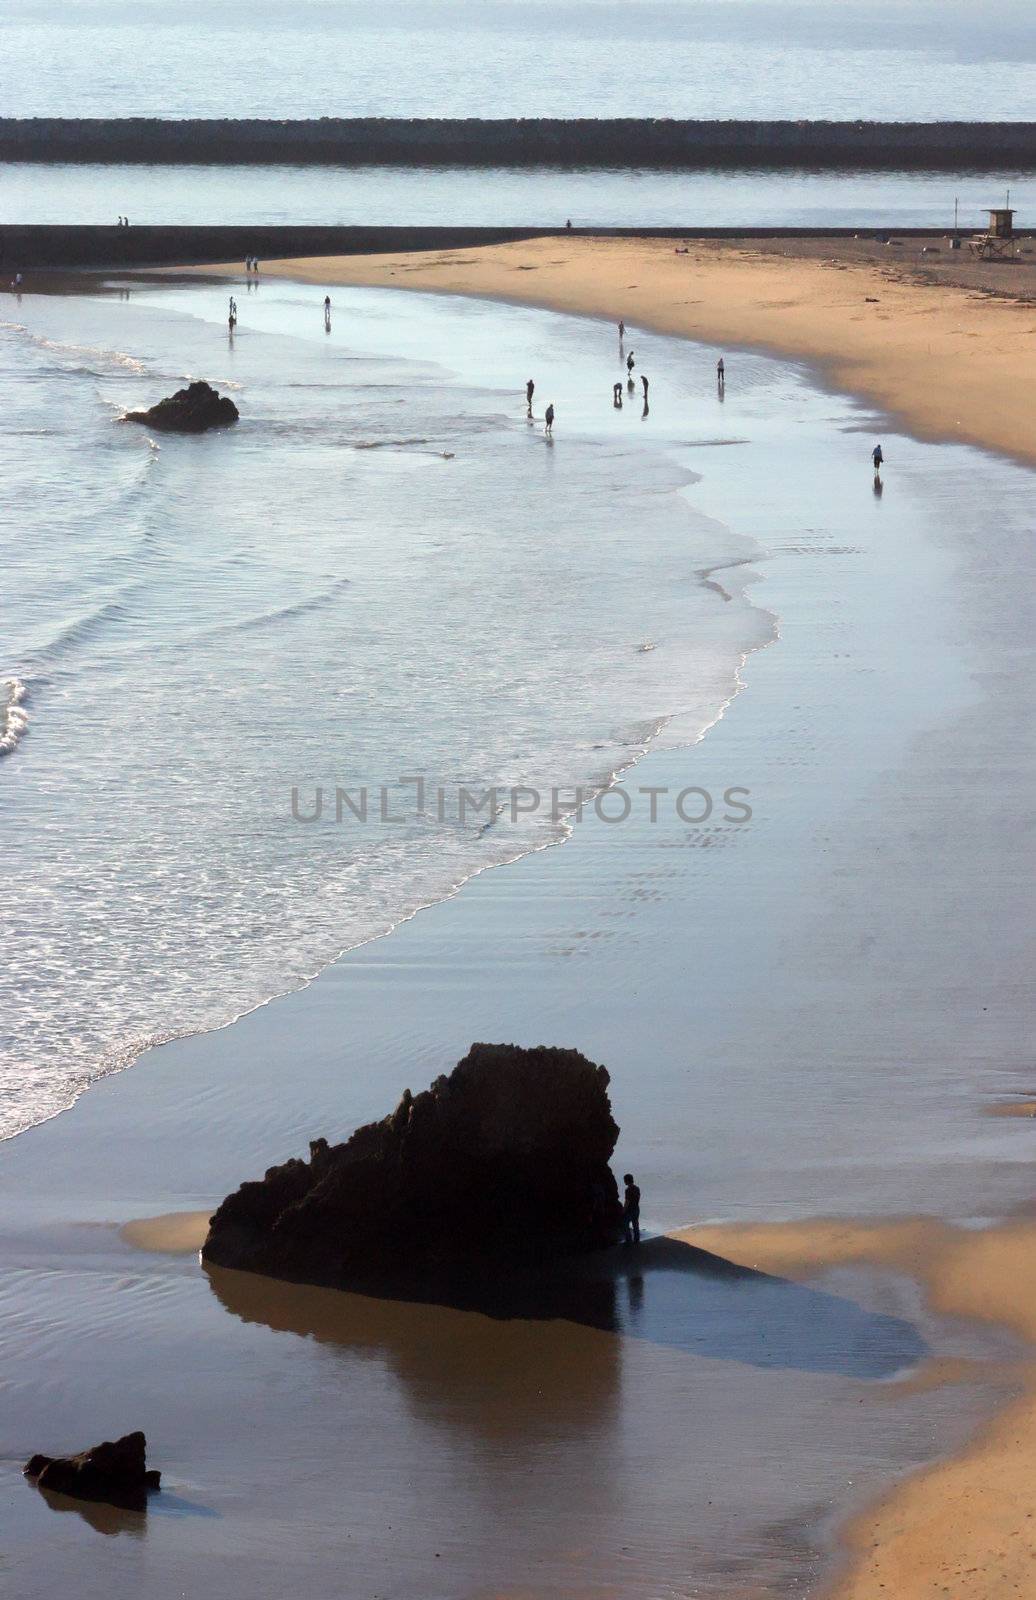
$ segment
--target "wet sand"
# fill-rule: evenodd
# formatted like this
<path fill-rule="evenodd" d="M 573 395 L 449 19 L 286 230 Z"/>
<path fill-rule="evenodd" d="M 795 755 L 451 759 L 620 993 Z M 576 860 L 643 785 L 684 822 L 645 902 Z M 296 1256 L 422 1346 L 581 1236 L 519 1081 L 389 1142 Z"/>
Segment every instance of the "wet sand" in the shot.
<path fill-rule="evenodd" d="M 1024 1355 L 1004 1377 L 1013 1383 L 1015 1398 L 961 1455 L 910 1479 L 853 1522 L 844 1540 L 849 1571 L 832 1586 L 834 1600 L 919 1600 L 936 1592 L 992 1600 L 1032 1593 L 1036 1543 L 1036 1519 L 1031 1504 L 1032 1460 L 1036 1439 L 1036 1228 L 1022 1220 L 977 1235 L 929 1219 L 886 1225 L 822 1222 L 774 1227 L 695 1229 L 685 1237 L 747 1264 L 794 1277 L 823 1263 L 894 1263 L 923 1282 L 934 1305 L 940 1312 L 1009 1325 L 1024 1341 Z"/>
<path fill-rule="evenodd" d="M 599 317 L 722 345 L 755 347 L 822 365 L 836 387 L 863 395 L 922 438 L 973 442 L 1036 463 L 1036 428 L 1023 398 L 1036 354 L 1036 259 L 1025 255 L 1014 265 L 977 263 L 943 243 L 941 254 L 921 256 L 918 242 L 904 241 L 900 248 L 828 240 L 692 242 L 679 255 L 669 240 L 546 239 L 479 249 L 378 257 L 330 257 L 263 263 L 263 272 L 321 284 L 373 284 L 495 297 Z"/>
<path fill-rule="evenodd" d="M 789 383 L 784 415 L 766 421 L 733 389 L 702 452 L 694 503 L 764 544 L 752 593 L 780 618 L 780 639 L 744 662 L 744 687 L 700 745 L 662 744 L 636 768 L 635 784 L 749 787 L 755 809 L 747 826 L 587 822 L 567 843 L 471 881 L 461 893 L 331 967 L 318 981 L 219 1032 L 165 1046 L 5 1148 L 0 1183 L 7 1392 L 0 1469 L 7 1563 L 18 1593 L 34 1600 L 75 1579 L 85 1596 L 209 1594 L 218 1561 L 222 1597 L 280 1597 L 298 1576 L 372 1595 L 643 1597 L 665 1592 L 743 1600 L 829 1581 L 835 1529 L 852 1512 L 850 1595 L 928 1594 L 947 1557 L 978 1563 L 1005 1594 L 999 1536 L 1022 1511 L 1015 1468 L 1036 1436 L 1030 1411 L 991 1409 L 1027 1380 L 1025 1228 L 980 1233 L 889 1218 L 924 1211 L 975 1227 L 1028 1194 L 1032 1129 L 982 1112 L 1031 1084 L 1032 904 L 1024 827 L 1036 760 L 1030 737 L 1032 551 L 1022 470 L 896 438 L 882 499 L 857 461 L 875 419 L 834 395 L 816 405 Z M 656 1245 L 628 1264 L 620 1255 L 593 1313 L 507 1322 L 200 1271 L 191 1254 L 202 1216 L 227 1190 L 321 1135 L 338 1138 L 456 1060 L 475 1037 L 572 1044 L 610 1066 L 621 1137 L 615 1165 L 636 1171 L 652 1229 L 718 1216 L 683 1239 L 770 1275 L 747 1277 Z M 145 1519 L 120 1523 L 46 1503 L 17 1476 L 21 1460 L 143 1425 L 168 1485 Z M 981 1422 L 979 1444 L 865 1510 L 896 1478 L 963 1447 Z M 1001 513 L 994 547 L 981 514 L 993 483 Z M 980 1514 L 1005 1470 L 1012 1485 L 991 1522 Z M 939 1495 L 976 1493 L 948 1528 Z M 922 1514 L 914 1529 L 900 1530 L 904 1502 Z"/>

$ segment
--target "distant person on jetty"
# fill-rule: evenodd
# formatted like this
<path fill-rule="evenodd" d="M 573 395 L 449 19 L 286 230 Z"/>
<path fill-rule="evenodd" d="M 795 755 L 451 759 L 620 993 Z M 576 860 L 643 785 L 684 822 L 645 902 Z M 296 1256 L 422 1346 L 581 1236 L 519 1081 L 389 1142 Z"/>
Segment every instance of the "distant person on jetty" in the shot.
<path fill-rule="evenodd" d="M 625 1231 L 625 1243 L 630 1244 L 640 1244 L 640 1211 L 641 1191 L 635 1182 L 632 1174 L 628 1173 L 624 1175 L 624 1196 L 623 1219 Z"/>
<path fill-rule="evenodd" d="M 552 437 L 552 432 L 555 412 L 553 404 L 549 404 L 546 409 L 545 416 L 545 435 Z"/>
<path fill-rule="evenodd" d="M 622 385 L 620 381 L 613 384 L 613 403 L 616 408 L 621 408 L 623 404 L 622 393 Z"/>
<path fill-rule="evenodd" d="M 532 416 L 532 405 L 535 386 L 534 381 L 530 378 L 527 382 L 526 388 L 527 410 L 527 415 Z"/>
<path fill-rule="evenodd" d="M 874 449 L 872 453 L 872 461 L 875 474 L 879 474 L 884 461 L 882 448 L 879 443 Z"/>

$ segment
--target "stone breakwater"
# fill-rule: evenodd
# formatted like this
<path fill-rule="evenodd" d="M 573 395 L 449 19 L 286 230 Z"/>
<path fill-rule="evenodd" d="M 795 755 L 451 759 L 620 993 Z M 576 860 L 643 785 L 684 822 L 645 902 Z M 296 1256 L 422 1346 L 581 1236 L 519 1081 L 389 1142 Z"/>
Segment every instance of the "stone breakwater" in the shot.
<path fill-rule="evenodd" d="M 533 166 L 608 168 L 825 168 L 959 170 L 973 165 L 986 170 L 1036 168 L 1036 122 L 966 122 L 904 123 L 798 121 L 703 121 L 656 119 L 401 119 L 373 118 L 297 120 L 0 118 L 0 161 L 174 164 L 211 163 L 520 167 Z"/>

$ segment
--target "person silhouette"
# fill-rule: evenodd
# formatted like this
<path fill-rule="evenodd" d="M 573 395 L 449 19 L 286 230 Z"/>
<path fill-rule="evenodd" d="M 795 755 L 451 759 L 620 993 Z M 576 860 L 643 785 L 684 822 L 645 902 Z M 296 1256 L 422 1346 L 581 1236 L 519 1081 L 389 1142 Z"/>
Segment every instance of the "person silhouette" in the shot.
<path fill-rule="evenodd" d="M 620 319 L 618 326 L 619 341 L 621 345 L 624 340 L 626 330 L 624 321 Z"/>
<path fill-rule="evenodd" d="M 546 409 L 545 416 L 545 435 L 552 438 L 552 432 L 555 412 L 553 404 L 549 404 Z"/>
<path fill-rule="evenodd" d="M 532 405 L 535 386 L 534 381 L 530 378 L 526 383 L 527 415 L 532 416 Z"/>
<path fill-rule="evenodd" d="M 623 1218 L 626 1244 L 640 1244 L 640 1212 L 641 1192 L 630 1172 L 624 1175 L 624 1195 Z"/>
<path fill-rule="evenodd" d="M 631 350 L 628 355 L 626 361 L 626 366 L 628 374 L 631 374 L 635 363 L 634 356 L 634 352 Z"/>
<path fill-rule="evenodd" d="M 622 385 L 620 381 L 613 384 L 613 403 L 616 408 L 622 408 L 623 403 L 622 394 Z"/>
<path fill-rule="evenodd" d="M 720 357 L 717 364 L 717 378 L 719 386 L 723 386 L 725 382 L 725 366 L 723 357 Z"/>
<path fill-rule="evenodd" d="M 648 395 L 649 381 L 646 375 L 642 375 L 641 381 L 643 386 L 643 391 L 645 402 L 647 402 Z"/>
<path fill-rule="evenodd" d="M 882 448 L 879 443 L 872 452 L 872 460 L 875 473 L 879 473 L 884 461 Z"/>

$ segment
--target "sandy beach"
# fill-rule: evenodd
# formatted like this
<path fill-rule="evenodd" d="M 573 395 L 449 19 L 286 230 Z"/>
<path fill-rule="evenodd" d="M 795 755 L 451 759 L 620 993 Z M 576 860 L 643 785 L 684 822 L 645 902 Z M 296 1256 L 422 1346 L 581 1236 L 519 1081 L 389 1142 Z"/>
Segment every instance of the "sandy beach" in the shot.
<path fill-rule="evenodd" d="M 1031 1591 L 1036 1550 L 1036 1528 L 1028 1491 L 1036 1433 L 1036 1366 L 1030 1352 L 1007 1374 L 1017 1395 L 964 1453 L 910 1480 L 856 1520 L 845 1537 L 848 1572 L 831 1586 L 835 1600 L 875 1600 L 891 1594 L 909 1600 L 941 1592 L 990 1600 Z M 980 1236 L 924 1219 L 877 1227 L 835 1221 L 767 1228 L 693 1230 L 687 1237 L 738 1260 L 794 1277 L 822 1262 L 895 1262 L 920 1280 L 941 1312 L 1008 1324 L 1024 1341 L 1028 1352 L 1036 1341 L 1034 1262 L 1036 1231 L 1028 1221 L 1012 1222 Z"/>
<path fill-rule="evenodd" d="M 1001 1220 L 1028 1197 L 1032 1131 L 1025 1117 L 985 1115 L 1031 1094 L 1032 907 L 1026 825 L 1036 762 L 1027 720 L 1033 682 L 1028 470 L 968 448 L 981 443 L 1028 462 L 1033 447 L 1008 401 L 1031 348 L 1012 334 L 1025 309 L 957 287 L 888 279 L 877 265 L 770 259 L 753 252 L 549 243 L 462 260 L 280 263 L 263 271 L 296 300 L 352 283 L 512 301 L 629 324 L 652 369 L 653 420 L 693 461 L 692 505 L 759 547 L 744 569 L 705 575 L 721 615 L 747 595 L 776 625 L 742 661 L 735 692 L 703 739 L 658 738 L 626 783 L 752 793 L 748 825 L 588 821 L 565 843 L 470 879 L 458 893 L 338 961 L 308 986 L 217 1030 L 165 1045 L 3 1149 L 7 1405 L 0 1459 L 7 1567 L 27 1600 L 77 1578 L 86 1596 L 200 1596 L 223 1561 L 221 1597 L 281 1597 L 299 1570 L 360 1595 L 469 1600 L 652 1600 L 659 1592 L 737 1600 L 829 1589 L 843 1600 L 1024 1594 L 1035 1544 L 1024 1496 L 1036 1434 L 1030 1224 Z M 621 1138 L 615 1164 L 637 1171 L 653 1241 L 640 1262 L 608 1267 L 609 1318 L 509 1322 L 201 1271 L 193 1257 L 206 1217 L 225 1192 L 321 1135 L 339 1137 L 429 1081 L 478 1038 L 572 1044 L 609 1066 Z M 18 1477 L 25 1456 L 143 1425 L 169 1485 L 144 1522 L 47 1504 Z M 673 417 L 665 374 L 686 360 L 714 410 Z M 724 411 L 711 393 L 715 349 L 667 344 L 670 333 L 729 347 Z M 950 381 L 955 319 L 973 338 L 967 391 Z M 867 455 L 878 428 L 890 463 L 883 495 L 873 493 Z M 752 351 L 823 366 L 831 390 Z M 546 317 L 521 329 L 545 350 L 563 331 Z M 1014 374 L 997 394 L 998 359 Z"/>
<path fill-rule="evenodd" d="M 263 273 L 319 284 L 384 285 L 499 298 L 618 321 L 720 345 L 755 347 L 815 364 L 827 373 L 832 386 L 862 395 L 920 437 L 978 444 L 1030 464 L 1036 461 L 1036 429 L 1020 401 L 1036 354 L 1036 268 L 1027 254 L 1010 266 L 977 262 L 943 242 L 939 254 L 920 256 L 917 242 L 901 241 L 898 248 L 817 240 L 688 244 L 684 251 L 664 240 L 571 240 L 552 238 L 473 251 L 391 257 L 327 258 L 263 263 Z"/>

